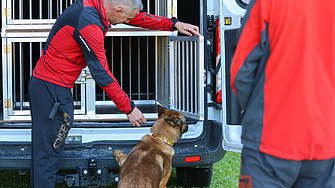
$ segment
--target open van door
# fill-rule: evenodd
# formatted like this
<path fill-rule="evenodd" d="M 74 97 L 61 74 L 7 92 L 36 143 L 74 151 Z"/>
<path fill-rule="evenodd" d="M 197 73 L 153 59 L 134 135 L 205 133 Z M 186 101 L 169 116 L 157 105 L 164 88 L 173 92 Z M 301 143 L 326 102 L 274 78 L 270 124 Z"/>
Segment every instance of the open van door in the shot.
<path fill-rule="evenodd" d="M 223 140 L 222 144 L 224 149 L 228 151 L 240 152 L 243 146 L 241 142 L 241 137 L 242 129 L 241 124 L 242 118 L 241 113 L 241 108 L 233 91 L 230 86 L 230 67 L 233 57 L 237 43 L 236 38 L 237 33 L 240 26 L 242 18 L 245 14 L 247 5 L 250 0 L 221 0 L 220 3 L 220 35 L 221 65 L 222 69 L 221 73 L 222 93 L 222 112 L 223 122 L 222 120 L 223 128 Z"/>

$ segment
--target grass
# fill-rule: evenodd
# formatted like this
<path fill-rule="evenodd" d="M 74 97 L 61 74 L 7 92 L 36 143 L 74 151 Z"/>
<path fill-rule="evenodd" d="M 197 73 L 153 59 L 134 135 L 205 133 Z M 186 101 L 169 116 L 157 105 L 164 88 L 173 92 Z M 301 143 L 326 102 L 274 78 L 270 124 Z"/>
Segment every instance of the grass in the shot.
<path fill-rule="evenodd" d="M 234 188 L 238 187 L 238 181 L 240 162 L 240 153 L 231 152 L 227 152 L 224 158 L 220 161 L 214 164 L 214 169 L 212 181 L 210 188 Z M 29 172 L 25 175 L 19 175 L 17 171 L 4 171 L 0 170 L 0 188 L 30 188 L 30 183 Z M 166 188 L 181 188 L 177 185 L 177 181 L 175 168 L 173 168 L 169 181 Z M 67 186 L 62 184 L 56 184 L 55 188 L 67 188 Z M 117 184 L 115 183 L 110 186 L 100 187 L 103 188 L 116 188 Z"/>

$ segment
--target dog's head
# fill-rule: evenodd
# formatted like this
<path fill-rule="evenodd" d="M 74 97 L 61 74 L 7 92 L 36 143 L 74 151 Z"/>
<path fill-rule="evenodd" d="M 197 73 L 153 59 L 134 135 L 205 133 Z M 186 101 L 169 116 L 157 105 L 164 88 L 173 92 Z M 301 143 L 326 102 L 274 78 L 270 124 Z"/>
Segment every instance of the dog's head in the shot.
<path fill-rule="evenodd" d="M 158 136 L 163 136 L 167 137 L 173 141 L 174 142 L 175 142 L 179 141 L 183 133 L 186 133 L 188 130 L 188 126 L 186 123 L 186 119 L 184 115 L 176 111 L 170 110 L 168 110 L 161 106 L 158 106 L 158 118 L 154 126 L 152 127 L 151 132 Z"/>

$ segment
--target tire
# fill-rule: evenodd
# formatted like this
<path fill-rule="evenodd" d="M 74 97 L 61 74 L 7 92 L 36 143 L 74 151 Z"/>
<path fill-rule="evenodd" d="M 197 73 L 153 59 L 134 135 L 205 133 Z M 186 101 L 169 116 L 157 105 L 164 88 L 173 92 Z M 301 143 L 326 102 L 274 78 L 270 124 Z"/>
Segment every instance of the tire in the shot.
<path fill-rule="evenodd" d="M 183 187 L 209 187 L 211 183 L 213 174 L 213 171 L 214 165 L 212 164 L 204 166 L 188 167 L 177 167 L 176 170 L 177 181 L 178 185 L 182 186 Z"/>

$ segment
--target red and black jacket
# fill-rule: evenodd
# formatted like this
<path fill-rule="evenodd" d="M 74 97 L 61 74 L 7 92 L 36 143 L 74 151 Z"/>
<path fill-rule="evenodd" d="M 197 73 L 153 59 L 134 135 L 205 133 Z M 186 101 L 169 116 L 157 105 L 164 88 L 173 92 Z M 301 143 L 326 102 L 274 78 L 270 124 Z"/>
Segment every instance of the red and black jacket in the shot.
<path fill-rule="evenodd" d="M 103 0 L 78 0 L 67 8 L 57 20 L 53 26 L 50 32 L 40 58 L 33 72 L 33 76 L 60 86 L 70 88 L 74 87 L 74 83 L 80 74 L 83 68 L 88 67 L 93 78 L 97 83 L 107 94 L 121 111 L 127 114 L 131 113 L 135 106 L 128 96 L 120 87 L 110 70 L 107 61 L 104 48 L 104 40 L 108 29 L 111 25 L 106 16 L 106 11 L 103 4 Z M 156 16 L 144 12 L 139 14 L 127 24 L 150 29 L 173 31 L 173 27 L 177 20 Z"/>
<path fill-rule="evenodd" d="M 231 85 L 244 111 L 242 123 L 242 142 L 245 147 L 258 150 L 269 155 L 290 160 L 323 160 L 335 157 L 335 23 L 335 0 L 314 1 L 296 0 L 251 0 L 238 36 L 238 43 L 231 67 Z"/>

